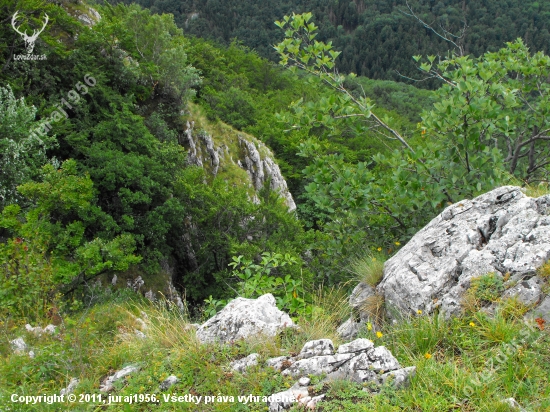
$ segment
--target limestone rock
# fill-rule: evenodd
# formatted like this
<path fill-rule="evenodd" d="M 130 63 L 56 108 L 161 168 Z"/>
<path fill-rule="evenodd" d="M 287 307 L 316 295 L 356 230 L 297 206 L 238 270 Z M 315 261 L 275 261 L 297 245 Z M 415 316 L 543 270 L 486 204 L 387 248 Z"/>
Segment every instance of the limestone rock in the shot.
<path fill-rule="evenodd" d="M 357 339 L 349 343 L 340 345 L 337 352 L 338 354 L 351 353 L 367 352 L 374 348 L 374 343 L 368 339 L 362 339 Z"/>
<path fill-rule="evenodd" d="M 316 356 L 306 359 L 299 360 L 294 363 L 287 369 L 286 369 L 281 373 L 285 376 L 290 376 L 295 377 L 307 375 L 320 375 L 324 373 L 328 374 L 334 370 L 334 364 L 338 361 L 333 356 L 327 355 L 329 356 Z"/>
<path fill-rule="evenodd" d="M 27 331 L 34 334 L 38 336 L 40 336 L 44 333 L 51 334 L 49 335 L 54 334 L 56 330 L 56 326 L 52 324 L 47 325 L 44 329 L 39 326 L 33 327 L 29 324 L 26 324 L 25 327 Z"/>
<path fill-rule="evenodd" d="M 313 399 L 309 395 L 308 386 L 310 382 L 306 377 L 307 381 L 302 379 L 295 383 L 292 387 L 285 391 L 273 394 L 270 398 L 277 398 L 267 404 L 270 412 L 277 412 L 284 411 L 292 407 L 297 402 L 304 405 Z"/>
<path fill-rule="evenodd" d="M 294 359 L 287 356 L 281 356 L 279 357 L 271 358 L 266 361 L 266 365 L 273 368 L 278 371 L 282 371 L 282 370 L 287 368 L 288 367 L 293 363 L 294 363 Z"/>
<path fill-rule="evenodd" d="M 272 294 L 266 294 L 256 299 L 237 298 L 233 300 L 217 314 L 202 325 L 197 330 L 196 335 L 199 341 L 203 343 L 214 342 L 218 341 L 222 343 L 227 343 L 247 338 L 254 335 L 275 336 L 284 328 L 295 326 L 289 315 L 279 310 L 276 306 L 276 301 Z"/>
<path fill-rule="evenodd" d="M 544 319 L 547 325 L 550 325 L 550 296 L 547 296 L 542 302 L 539 306 L 527 313 L 525 317 L 535 319 L 540 318 Z"/>
<path fill-rule="evenodd" d="M 139 371 L 139 366 L 135 365 L 130 365 L 118 371 L 114 374 L 107 377 L 100 386 L 100 392 L 109 392 L 114 389 L 113 384 L 117 381 L 126 376 L 132 373 Z"/>
<path fill-rule="evenodd" d="M 164 391 L 168 389 L 178 382 L 181 381 L 174 375 L 170 375 L 172 376 L 167 377 L 161 384 L 159 388 L 162 391 Z"/>
<path fill-rule="evenodd" d="M 71 378 L 71 379 L 67 387 L 62 389 L 61 388 L 60 394 L 61 396 L 66 395 L 73 393 L 79 383 L 79 380 L 75 378 Z"/>
<path fill-rule="evenodd" d="M 512 397 L 513 398 L 507 398 L 502 402 L 508 405 L 515 410 L 517 410 L 521 412 L 526 412 L 524 408 L 522 408 L 520 404 Z"/>
<path fill-rule="evenodd" d="M 321 339 L 307 342 L 302 349 L 298 356 L 298 359 L 305 359 L 310 358 L 315 356 L 330 355 L 334 355 L 334 347 L 333 342 L 329 339 Z"/>
<path fill-rule="evenodd" d="M 10 345 L 15 354 L 22 354 L 28 351 L 28 347 L 23 338 L 20 337 L 10 341 Z"/>
<path fill-rule="evenodd" d="M 258 353 L 254 353 L 244 358 L 233 361 L 230 364 L 231 369 L 235 371 L 237 371 L 243 373 L 249 368 L 258 364 L 258 359 L 259 361 L 260 356 Z"/>
<path fill-rule="evenodd" d="M 228 145 L 217 143 L 212 136 L 205 132 L 194 132 L 194 122 L 188 122 L 181 143 L 188 147 L 188 154 L 187 163 L 205 168 L 216 176 L 224 165 L 233 163 L 246 171 L 252 187 L 258 192 L 268 181 L 271 189 L 277 192 L 284 199 L 289 211 L 294 211 L 296 206 L 287 184 L 275 160 L 273 154 L 269 148 L 254 138 L 239 134 L 236 138 L 232 138 L 239 149 L 239 153 L 230 153 Z M 231 139 L 231 136 L 223 136 L 224 139 Z M 233 155 L 237 156 L 237 160 L 233 160 Z"/>
<path fill-rule="evenodd" d="M 323 399 L 324 394 L 310 393 L 307 387 L 310 383 L 309 375 L 318 375 L 326 374 L 325 382 L 337 380 L 348 380 L 363 384 L 372 383 L 372 391 L 376 391 L 379 386 L 392 382 L 395 388 L 406 387 L 415 372 L 415 367 L 402 368 L 397 360 L 385 346 L 374 347 L 373 341 L 366 339 L 357 339 L 352 342 L 341 345 L 335 354 L 331 340 L 325 339 L 307 342 L 298 356 L 291 358 L 281 357 L 268 360 L 268 365 L 274 365 L 278 366 L 285 362 L 291 365 L 281 373 L 285 376 L 301 377 L 289 390 L 272 395 L 275 396 L 284 396 L 285 400 L 274 401 L 269 403 L 269 411 L 282 411 L 290 408 L 293 404 L 297 403 L 308 408 L 314 408 Z M 308 354 L 304 358 L 300 358 L 304 354 Z M 326 353 L 321 356 L 317 353 Z"/>
<path fill-rule="evenodd" d="M 535 276 L 535 270 L 550 258 L 550 195 L 534 198 L 525 196 L 519 187 L 507 186 L 495 189 L 472 200 L 463 200 L 448 207 L 415 235 L 398 253 L 385 263 L 383 280 L 377 287 L 378 293 L 383 294 L 388 315 L 395 318 L 399 312 L 414 315 L 419 309 L 428 314 L 438 308 L 448 316 L 460 313 L 462 296 L 469 287 L 471 279 L 492 272 L 501 277 L 508 273 L 527 282 Z M 537 293 L 517 290 L 518 295 L 536 303 Z M 532 284 L 528 283 L 530 291 L 537 288 Z"/>
<path fill-rule="evenodd" d="M 417 367 L 413 366 L 388 372 L 379 376 L 377 379 L 377 384 L 381 385 L 385 384 L 391 381 L 395 389 L 405 388 L 408 387 L 410 383 L 410 379 L 415 375 Z"/>
<path fill-rule="evenodd" d="M 344 340 L 350 340 L 355 338 L 358 334 L 362 327 L 366 324 L 362 321 L 358 322 L 355 321 L 353 316 L 346 321 L 341 325 L 337 328 L 337 334 Z"/>

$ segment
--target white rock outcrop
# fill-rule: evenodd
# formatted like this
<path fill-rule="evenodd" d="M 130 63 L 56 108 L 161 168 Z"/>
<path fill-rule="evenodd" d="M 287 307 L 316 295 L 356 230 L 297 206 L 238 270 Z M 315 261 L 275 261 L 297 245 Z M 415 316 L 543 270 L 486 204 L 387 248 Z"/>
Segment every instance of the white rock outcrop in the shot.
<path fill-rule="evenodd" d="M 341 345 L 335 353 L 331 340 L 326 339 L 307 342 L 300 353 L 294 357 L 279 357 L 266 360 L 266 365 L 270 366 L 277 370 L 283 369 L 282 375 L 299 378 L 297 382 L 288 390 L 271 395 L 278 399 L 268 403 L 269 410 L 276 412 L 286 410 L 297 403 L 308 408 L 313 409 L 326 395 L 317 393 L 308 386 L 310 382 L 308 375 L 326 375 L 325 381 L 342 380 L 348 380 L 363 384 L 368 383 L 372 384 L 371 390 L 376 392 L 378 387 L 391 381 L 395 388 L 407 387 L 409 380 L 415 374 L 416 368 L 412 367 L 403 368 L 389 350 L 383 346 L 375 347 L 373 342 L 367 339 L 357 339 L 349 343 Z"/>
<path fill-rule="evenodd" d="M 254 353 L 244 358 L 236 360 L 230 363 L 230 368 L 235 371 L 237 371 L 243 373 L 249 368 L 258 364 L 258 363 L 260 356 L 258 353 Z"/>
<path fill-rule="evenodd" d="M 272 336 L 276 336 L 282 329 L 295 326 L 289 315 L 281 311 L 277 308 L 275 299 L 272 294 L 265 294 L 256 299 L 237 298 L 228 303 L 220 312 L 203 324 L 197 330 L 196 335 L 199 341 L 203 343 L 215 342 L 228 343 L 247 338 L 255 335 Z"/>
<path fill-rule="evenodd" d="M 534 198 L 527 197 L 519 187 L 507 186 L 495 189 L 472 200 L 464 200 L 450 206 L 415 235 L 398 253 L 385 263 L 383 281 L 377 286 L 377 292 L 384 295 L 387 312 L 391 318 L 398 313 L 416 314 L 419 310 L 428 315 L 437 308 L 448 315 L 458 314 L 461 309 L 461 301 L 473 278 L 494 272 L 499 277 L 511 274 L 505 286 L 509 289 L 505 297 L 515 296 L 526 304 L 536 306 L 543 298 L 539 280 L 536 276 L 536 269 L 550 258 L 550 195 Z"/>

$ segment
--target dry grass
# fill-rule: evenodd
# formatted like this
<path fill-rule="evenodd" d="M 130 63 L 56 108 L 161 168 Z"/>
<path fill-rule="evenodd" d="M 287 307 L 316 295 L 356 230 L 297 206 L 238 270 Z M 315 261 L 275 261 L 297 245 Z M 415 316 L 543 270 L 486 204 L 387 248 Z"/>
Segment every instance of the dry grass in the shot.
<path fill-rule="evenodd" d="M 307 340 L 322 339 L 327 338 L 332 340 L 336 344 L 341 341 L 336 332 L 337 327 L 346 320 L 350 315 L 350 308 L 348 302 L 348 296 L 342 286 L 334 286 L 332 287 L 319 287 L 313 295 L 313 309 L 310 315 L 299 318 L 297 323 L 300 327 L 301 334 Z"/>
<path fill-rule="evenodd" d="M 385 315 L 385 301 L 384 296 L 379 294 L 375 294 L 375 295 L 368 297 L 361 308 L 361 311 L 367 314 L 368 317 L 375 323 L 379 325 L 383 322 Z"/>

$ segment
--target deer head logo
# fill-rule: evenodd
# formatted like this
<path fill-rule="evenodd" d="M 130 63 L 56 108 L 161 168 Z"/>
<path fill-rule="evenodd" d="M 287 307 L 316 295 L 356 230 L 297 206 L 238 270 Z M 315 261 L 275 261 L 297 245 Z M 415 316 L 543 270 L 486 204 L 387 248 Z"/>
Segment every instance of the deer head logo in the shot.
<path fill-rule="evenodd" d="M 13 16 L 11 23 L 14 30 L 23 37 L 23 39 L 25 42 L 27 53 L 28 55 L 32 54 L 34 48 L 35 42 L 40 34 L 45 28 L 49 20 L 48 14 L 45 14 L 45 20 L 43 25 L 40 30 L 33 30 L 33 34 L 31 36 L 27 35 L 26 31 L 22 32 L 16 27 L 16 22 L 18 15 L 18 10 Z"/>

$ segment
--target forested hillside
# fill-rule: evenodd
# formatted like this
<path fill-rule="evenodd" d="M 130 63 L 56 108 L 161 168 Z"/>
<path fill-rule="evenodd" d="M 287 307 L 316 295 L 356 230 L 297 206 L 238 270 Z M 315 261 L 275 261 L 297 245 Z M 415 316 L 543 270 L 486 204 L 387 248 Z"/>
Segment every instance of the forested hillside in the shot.
<path fill-rule="evenodd" d="M 5 0 L 0 6 L 0 136 L 0 410 L 28 410 L 25 396 L 75 393 L 80 397 L 32 404 L 32 410 L 255 411 L 266 410 L 266 396 L 290 389 L 300 394 L 297 399 L 319 402 L 317 411 L 513 411 L 517 400 L 530 411 L 550 410 L 548 323 L 550 319 L 550 189 L 550 58 L 547 54 L 546 4 L 514 1 L 413 4 L 420 17 L 455 31 L 466 15 L 468 30 L 463 54 L 436 55 L 450 46 L 399 10 L 404 4 L 385 2 L 263 2 L 217 1 L 90 4 L 80 0 Z M 390 80 L 393 69 L 430 77 L 433 90 Z M 203 402 L 172 400 L 170 393 L 203 398 Z M 238 400 L 238 395 L 263 396 L 261 401 Z"/>
<path fill-rule="evenodd" d="M 411 56 L 421 54 L 443 54 L 450 49 L 450 45 L 404 12 L 409 13 L 405 0 L 392 1 L 380 0 L 293 0 L 259 1 L 234 0 L 230 1 L 214 0 L 203 1 L 193 0 L 138 0 L 137 3 L 157 13 L 174 13 L 176 23 L 187 33 L 228 44 L 235 38 L 257 51 L 262 56 L 276 61 L 276 55 L 271 46 L 281 41 L 282 33 L 271 23 L 287 14 L 311 11 L 320 27 L 319 40 L 332 41 L 335 48 L 343 52 L 336 66 L 343 72 L 351 72 L 374 79 L 403 80 L 397 73 L 416 78 L 421 77 Z M 505 42 L 521 38 L 531 50 L 548 52 L 550 43 L 550 4 L 544 1 L 496 0 L 446 0 L 438 1 L 416 0 L 409 3 L 417 15 L 441 33 L 443 28 L 454 34 L 459 34 L 465 23 L 467 27 L 464 39 L 464 49 L 467 54 L 478 56 L 487 51 L 495 51 L 503 47 Z"/>

